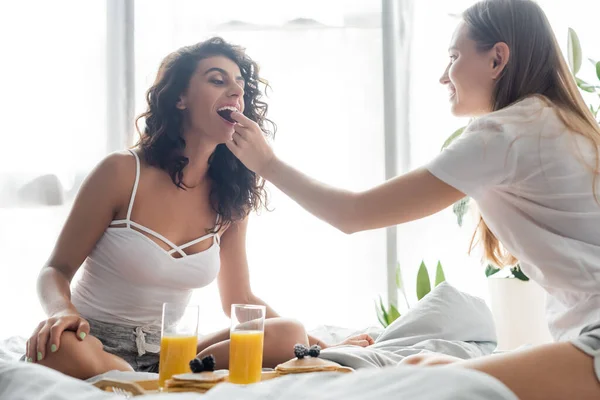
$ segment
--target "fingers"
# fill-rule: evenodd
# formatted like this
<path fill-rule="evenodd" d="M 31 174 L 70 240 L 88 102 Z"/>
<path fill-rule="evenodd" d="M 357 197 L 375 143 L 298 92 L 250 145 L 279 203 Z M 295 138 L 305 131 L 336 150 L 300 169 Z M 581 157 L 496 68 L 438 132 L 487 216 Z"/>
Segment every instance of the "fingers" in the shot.
<path fill-rule="evenodd" d="M 237 136 L 245 140 L 251 135 L 251 131 L 250 129 L 239 125 L 235 125 L 234 130 L 234 138 L 237 134 Z"/>
<path fill-rule="evenodd" d="M 56 322 L 55 322 L 50 329 L 49 347 L 51 352 L 56 352 L 60 346 L 60 340 L 63 330 L 64 332 L 64 327 L 61 325 L 60 320 Z"/>
<path fill-rule="evenodd" d="M 37 335 L 33 336 L 27 341 L 26 346 L 26 361 L 29 362 L 33 362 L 34 358 L 33 356 L 35 352 L 32 349 L 36 348 L 37 344 Z"/>
<path fill-rule="evenodd" d="M 241 143 L 247 142 L 246 136 L 245 138 L 244 135 L 237 131 L 235 131 L 232 136 L 232 139 L 235 141 L 236 145 L 240 146 L 243 144 Z"/>
<path fill-rule="evenodd" d="M 356 338 L 360 340 L 366 340 L 370 342 L 374 342 L 374 341 L 370 335 L 365 333 L 358 335 Z"/>
<path fill-rule="evenodd" d="M 352 338 L 351 339 L 352 344 L 361 346 L 362 347 L 367 347 L 375 343 L 372 337 L 365 333 Z"/>
<path fill-rule="evenodd" d="M 40 323 L 26 344 L 26 361 L 33 362 L 38 362 L 42 360 L 47 356 L 48 352 L 55 352 L 59 350 L 62 335 L 65 330 L 70 330 L 75 331 L 79 340 L 83 340 L 90 333 L 90 327 L 88 322 L 84 319 L 77 316 L 69 316 L 60 318 L 51 318 Z"/>
<path fill-rule="evenodd" d="M 254 122 L 245 116 L 241 113 L 237 112 L 233 112 L 230 117 L 239 124 L 240 124 L 244 126 L 249 126 L 253 124 Z"/>
<path fill-rule="evenodd" d="M 48 343 L 48 340 L 50 336 L 50 324 L 46 323 L 38 333 L 37 338 L 36 351 L 35 360 L 38 362 L 42 360 L 45 356 L 46 352 L 46 347 Z"/>
<path fill-rule="evenodd" d="M 76 335 L 79 340 L 83 340 L 88 335 L 90 330 L 89 323 L 82 318 L 70 317 L 69 318 L 59 319 L 54 323 L 50 329 L 50 336 L 48 340 L 48 349 L 52 352 L 56 352 L 60 347 L 60 341 L 62 334 L 65 330 L 71 330 L 76 332 Z"/>
<path fill-rule="evenodd" d="M 38 325 L 27 342 L 26 357 L 27 362 L 35 362 L 37 358 L 37 343 L 39 331 L 45 326 L 46 322 L 45 320 Z"/>
<path fill-rule="evenodd" d="M 234 153 L 234 155 L 238 156 L 241 154 L 242 148 L 243 143 L 244 145 L 244 141 L 235 131 L 232 137 L 232 140 L 225 143 L 230 150 Z"/>
<path fill-rule="evenodd" d="M 247 142 L 248 133 L 245 128 L 241 128 L 238 132 L 237 128 L 233 133 L 231 141 L 225 142 L 226 146 L 237 156 L 239 151 Z"/>
<path fill-rule="evenodd" d="M 84 340 L 89 333 L 90 331 L 90 327 L 88 321 L 82 318 L 79 319 L 79 325 L 76 334 L 79 340 Z"/>

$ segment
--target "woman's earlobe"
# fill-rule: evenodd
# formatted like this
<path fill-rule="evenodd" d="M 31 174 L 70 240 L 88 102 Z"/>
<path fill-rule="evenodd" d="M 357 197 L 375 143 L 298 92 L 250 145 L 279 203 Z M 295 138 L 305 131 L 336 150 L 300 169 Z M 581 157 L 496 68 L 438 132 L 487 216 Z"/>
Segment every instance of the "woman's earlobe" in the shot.
<path fill-rule="evenodd" d="M 187 107 L 185 103 L 185 95 L 183 94 L 181 95 L 180 95 L 176 104 L 176 108 L 180 110 L 185 110 Z"/>

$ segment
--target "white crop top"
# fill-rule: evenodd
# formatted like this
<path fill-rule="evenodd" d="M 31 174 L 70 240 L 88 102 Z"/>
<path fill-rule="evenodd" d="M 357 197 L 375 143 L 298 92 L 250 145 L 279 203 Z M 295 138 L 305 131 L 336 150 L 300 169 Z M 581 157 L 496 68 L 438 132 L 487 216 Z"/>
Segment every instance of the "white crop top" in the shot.
<path fill-rule="evenodd" d="M 72 291 L 72 302 L 82 316 L 104 322 L 134 327 L 147 326 L 160 329 L 163 302 L 188 303 L 193 289 L 203 287 L 211 283 L 217 276 L 220 266 L 220 242 L 218 233 L 210 233 L 190 242 L 178 246 L 163 236 L 130 219 L 140 176 L 140 161 L 136 153 L 132 151 L 136 161 L 136 175 L 126 219 L 112 221 L 82 266 L 84 272 Z M 204 251 L 187 256 L 185 249 L 204 240 L 213 240 L 212 246 Z M 165 250 L 140 231 L 146 232 L 169 245 L 171 250 Z M 172 257 L 174 253 L 179 253 L 179 258 Z"/>

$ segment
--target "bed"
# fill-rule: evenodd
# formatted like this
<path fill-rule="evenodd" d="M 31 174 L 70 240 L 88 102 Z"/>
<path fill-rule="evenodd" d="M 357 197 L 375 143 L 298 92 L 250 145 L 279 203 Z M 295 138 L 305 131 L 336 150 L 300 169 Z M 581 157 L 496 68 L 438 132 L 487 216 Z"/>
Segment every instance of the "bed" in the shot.
<path fill-rule="evenodd" d="M 405 398 L 413 400 L 428 399 L 517 399 L 506 387 L 495 379 L 479 372 L 452 367 L 424 368 L 397 364 L 406 356 L 424 352 L 439 352 L 465 359 L 491 354 L 497 345 L 492 315 L 482 300 L 461 292 L 447 283 L 438 286 L 412 309 L 384 330 L 374 328 L 366 329 L 375 339 L 375 344 L 367 348 L 348 346 L 322 350 L 321 357 L 356 369 L 352 374 L 318 373 L 282 377 L 246 387 L 227 384 L 219 385 L 202 396 L 207 399 L 323 399 L 327 398 L 346 399 L 392 399 Z M 76 380 L 44 367 L 16 361 L 23 352 L 23 338 L 12 338 L 0 343 L 0 399 L 101 399 L 114 398 L 113 394 L 100 391 L 89 383 Z M 361 331 L 324 326 L 312 332 L 317 337 L 334 342 Z M 144 400 L 155 399 L 176 400 L 197 398 L 197 394 L 164 394 L 135 397 Z M 118 378 L 119 372 L 110 372 L 111 376 Z"/>

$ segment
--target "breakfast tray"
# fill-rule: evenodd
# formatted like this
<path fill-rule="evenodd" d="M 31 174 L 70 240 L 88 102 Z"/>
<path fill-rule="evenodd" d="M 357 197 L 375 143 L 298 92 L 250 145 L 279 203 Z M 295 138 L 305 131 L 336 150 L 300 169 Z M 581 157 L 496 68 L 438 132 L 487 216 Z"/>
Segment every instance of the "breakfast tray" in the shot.
<path fill-rule="evenodd" d="M 116 379 L 104 378 L 93 383 L 93 385 L 104 391 L 124 394 L 130 396 L 135 396 L 158 393 L 160 392 L 159 384 L 157 379 L 148 380 L 130 381 L 120 380 Z M 271 379 L 282 376 L 275 371 L 262 371 L 261 381 L 265 381 Z M 226 378 L 224 382 L 228 381 Z"/>

